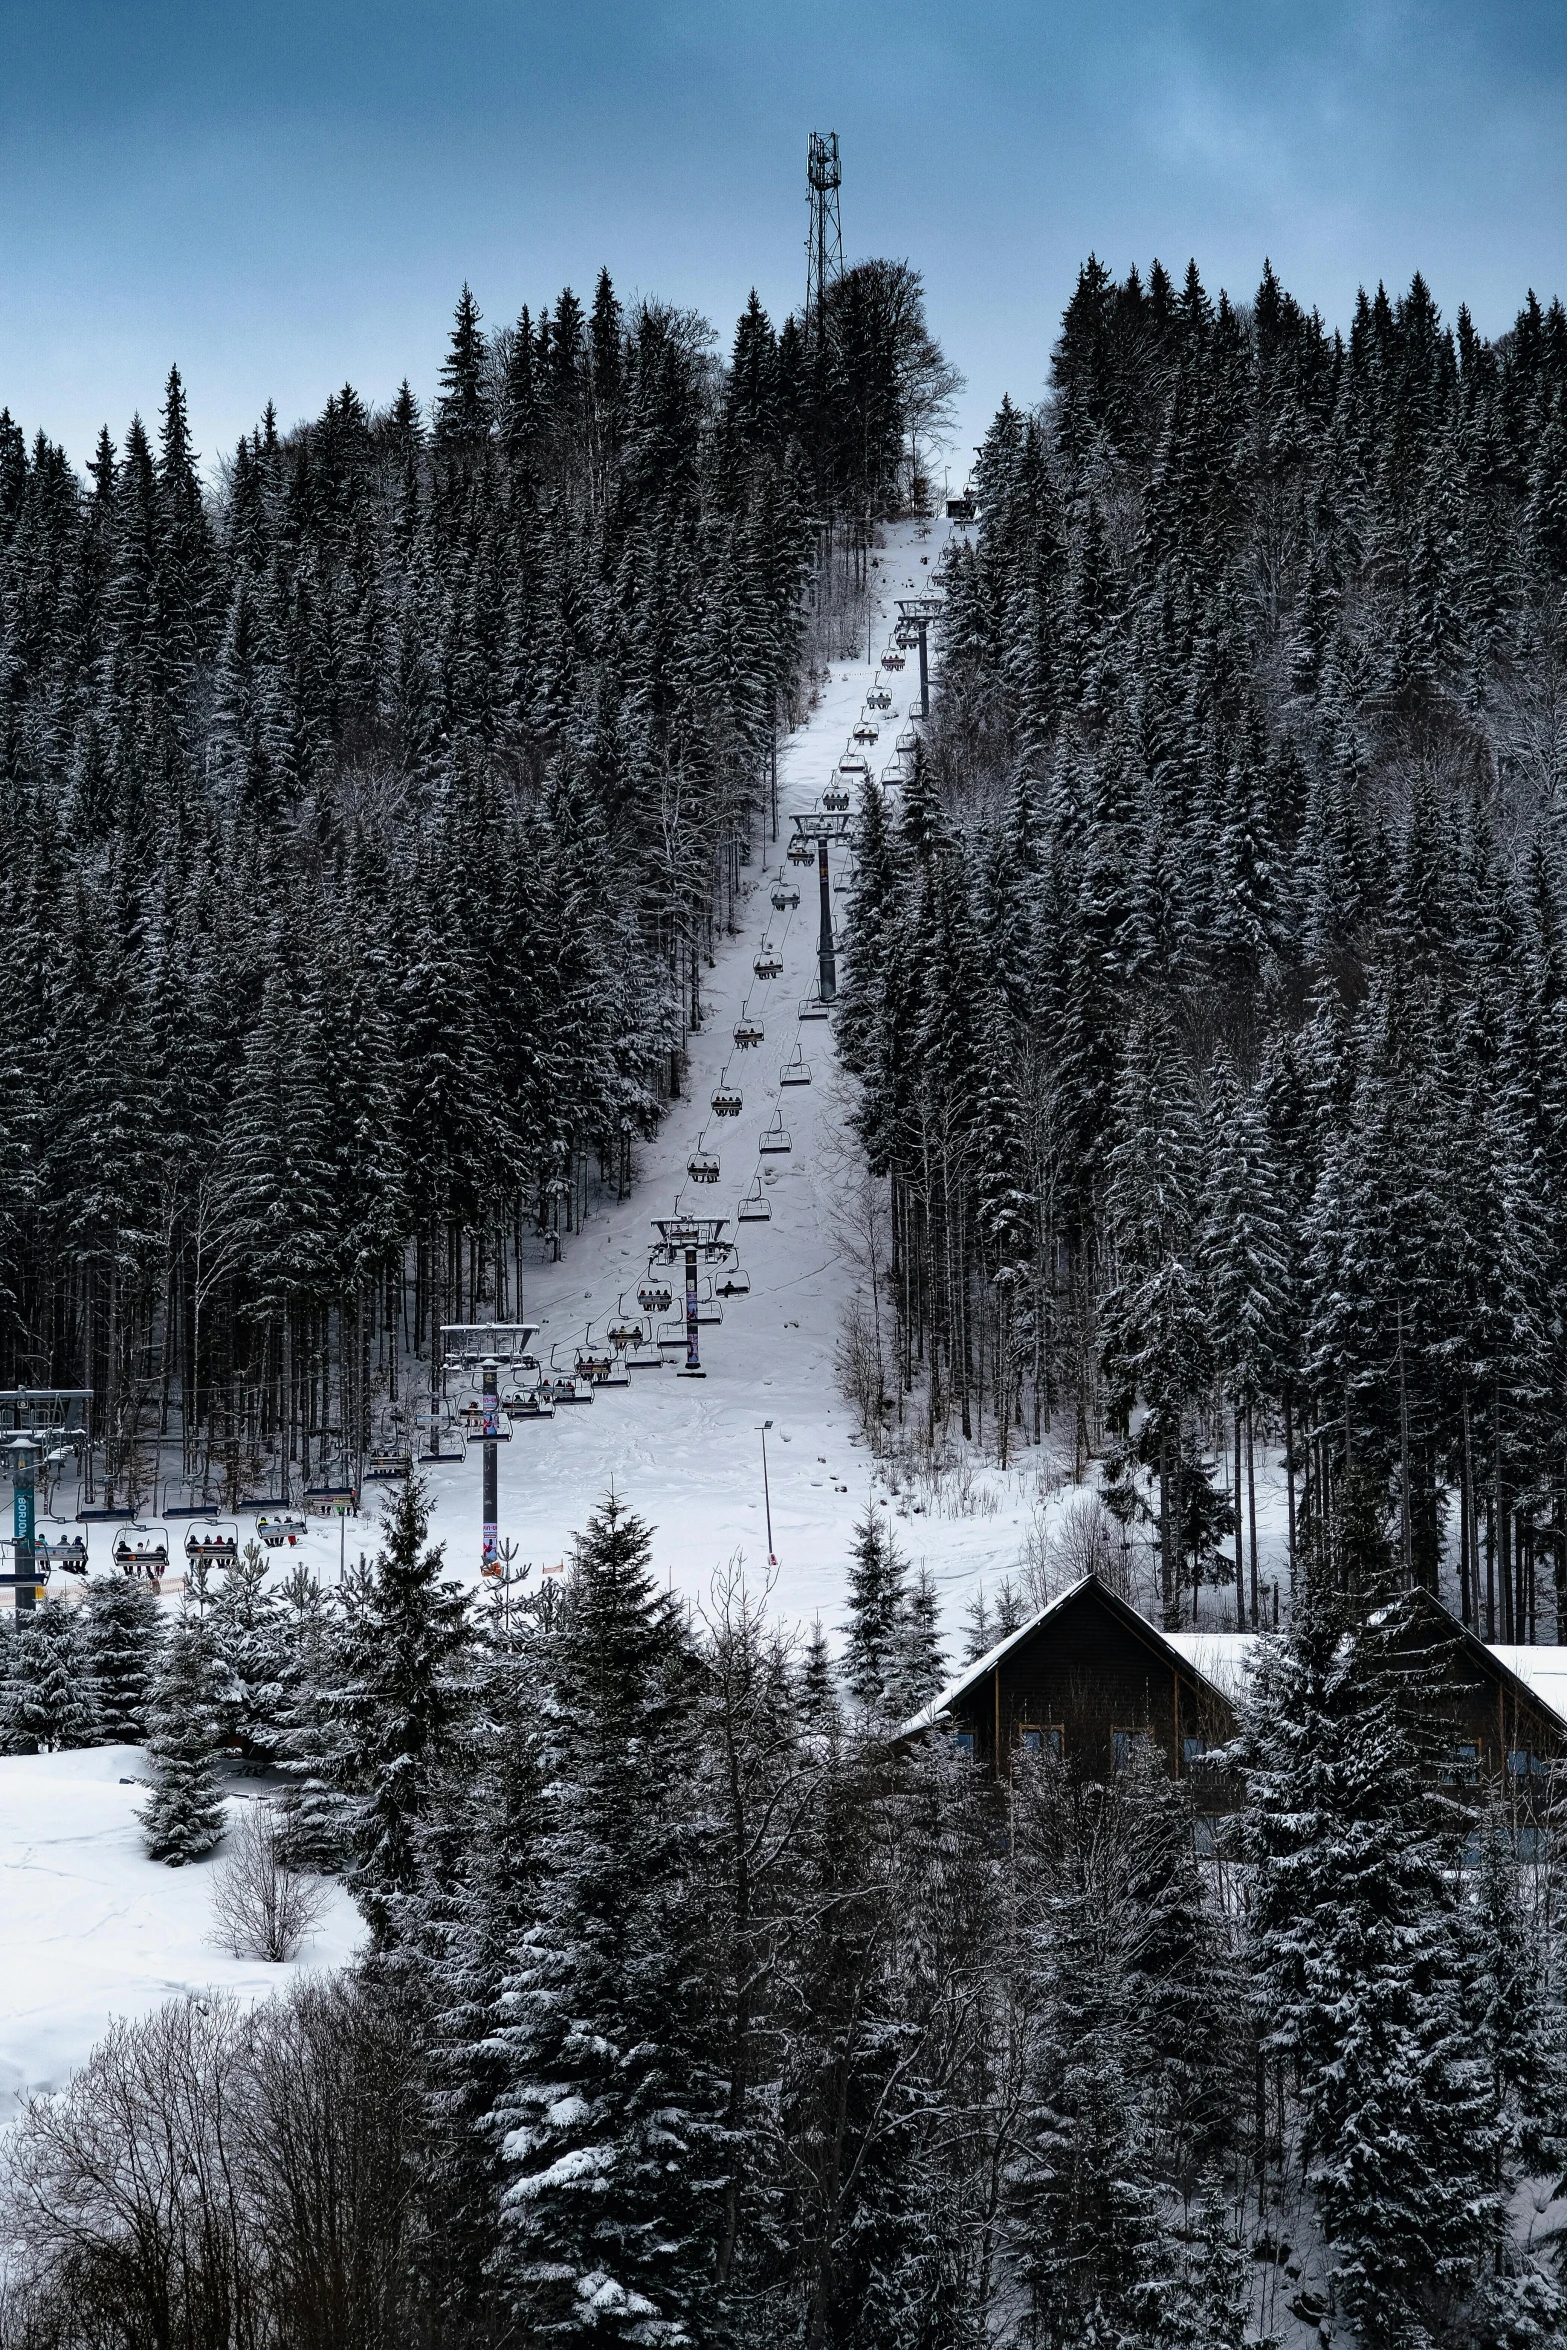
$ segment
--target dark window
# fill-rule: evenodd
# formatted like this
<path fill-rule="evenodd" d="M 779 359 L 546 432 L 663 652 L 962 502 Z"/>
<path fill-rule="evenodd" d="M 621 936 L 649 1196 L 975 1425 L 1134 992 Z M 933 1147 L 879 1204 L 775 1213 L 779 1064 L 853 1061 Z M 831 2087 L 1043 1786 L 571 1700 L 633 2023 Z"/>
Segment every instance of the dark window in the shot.
<path fill-rule="evenodd" d="M 972 1731 L 960 1730 L 954 1736 L 953 1744 L 958 1755 L 966 1760 L 973 1761 L 975 1757 L 975 1738 Z"/>
<path fill-rule="evenodd" d="M 1125 1768 L 1132 1762 L 1134 1748 L 1138 1742 L 1147 1738 L 1148 1734 L 1145 1729 L 1113 1727 L 1111 1734 L 1113 1767 L 1117 1772 Z"/>
<path fill-rule="evenodd" d="M 1508 1775 L 1520 1778 L 1545 1775 L 1547 1766 L 1543 1758 L 1526 1749 L 1516 1748 L 1508 1751 L 1506 1761 Z"/>
<path fill-rule="evenodd" d="M 1182 1743 L 1184 1764 L 1189 1767 L 1201 1759 L 1207 1752 L 1207 1742 L 1202 1736 L 1184 1736 Z"/>
<path fill-rule="evenodd" d="M 1479 1750 L 1475 1742 L 1458 1742 L 1444 1757 L 1439 1774 L 1443 1785 L 1473 1785 L 1479 1781 Z"/>
<path fill-rule="evenodd" d="M 1024 1752 L 1036 1756 L 1048 1755 L 1060 1761 L 1064 1748 L 1063 1728 L 1059 1725 L 1038 1725 L 1024 1724 L 1021 1729 L 1020 1742 Z"/>

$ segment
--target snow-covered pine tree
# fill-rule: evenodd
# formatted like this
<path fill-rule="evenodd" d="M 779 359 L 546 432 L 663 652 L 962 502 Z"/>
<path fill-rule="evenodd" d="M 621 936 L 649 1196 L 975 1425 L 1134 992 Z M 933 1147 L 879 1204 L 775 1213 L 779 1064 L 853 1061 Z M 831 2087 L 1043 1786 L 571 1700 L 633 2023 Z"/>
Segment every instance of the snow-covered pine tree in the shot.
<path fill-rule="evenodd" d="M 173 1626 L 150 1693 L 147 1750 L 153 1788 L 140 1813 L 144 1841 L 151 1857 L 175 1867 L 204 1858 L 223 1836 L 225 1810 L 219 1775 L 219 1759 L 223 1742 L 224 1675 L 205 1602 L 204 1578 L 193 1577 L 180 1613 Z"/>
<path fill-rule="evenodd" d="M 0 1714 L 7 1753 L 30 1754 L 98 1744 L 104 1735 L 88 1641 L 84 1637 L 79 1611 L 60 1600 L 50 1600 L 40 1608 L 17 1614 L 6 1652 L 6 1679 L 0 1694 Z"/>
<path fill-rule="evenodd" d="M 712 2338 L 713 2244 L 723 2166 L 714 2143 L 719 2098 L 704 1997 L 703 1930 L 684 1795 L 693 1764 L 690 1668 L 675 1609 L 651 1577 L 649 1529 L 613 1495 L 594 1513 L 576 1546 L 568 1600 L 540 1658 L 539 1735 L 547 1787 L 531 1923 L 521 1938 L 492 2033 L 507 2076 L 493 2115 L 507 2161 L 499 2267 L 519 2324 L 537 2338 L 589 2329 L 605 2342 L 693 2345 Z"/>
<path fill-rule="evenodd" d="M 469 1700 L 467 1600 L 458 1584 L 440 1579 L 445 1547 L 427 1545 L 428 1497 L 422 1482 L 411 1477 L 398 1486 L 386 1513 L 382 1539 L 365 1596 L 348 1627 L 345 1680 L 338 1704 L 345 1751 L 357 1795 L 350 1882 L 379 1947 L 395 1946 L 415 1917 L 420 1876 L 420 1832 L 435 1779 L 449 1756 Z"/>
<path fill-rule="evenodd" d="M 869 1506 L 853 1531 L 848 1582 L 848 1620 L 844 1628 L 842 1672 L 845 1687 L 862 1717 L 877 1716 L 900 1701 L 901 1648 L 906 1616 L 906 1564 L 887 1525 L 885 1513 Z"/>

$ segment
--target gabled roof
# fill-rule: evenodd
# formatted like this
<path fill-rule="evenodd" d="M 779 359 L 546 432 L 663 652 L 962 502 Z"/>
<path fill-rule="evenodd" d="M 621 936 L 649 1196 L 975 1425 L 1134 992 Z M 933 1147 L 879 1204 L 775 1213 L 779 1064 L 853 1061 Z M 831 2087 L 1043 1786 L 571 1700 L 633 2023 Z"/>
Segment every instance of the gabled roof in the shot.
<path fill-rule="evenodd" d="M 897 1737 L 910 1737 L 930 1728 L 1011 1654 L 1029 1643 L 1047 1624 L 1081 1596 L 1091 1591 L 1106 1611 L 1172 1669 L 1226 1706 L 1234 1703 L 1227 1690 L 1164 1634 L 1096 1577 L 1089 1574 L 1063 1592 L 1028 1621 L 966 1667 L 923 1708 L 900 1726 Z"/>
<path fill-rule="evenodd" d="M 1429 1613 L 1439 1617 L 1442 1632 L 1455 1638 L 1463 1655 L 1487 1677 L 1500 1682 L 1514 1699 L 1551 1718 L 1567 1744 L 1567 1647 L 1516 1646 L 1484 1643 L 1458 1620 L 1437 1596 L 1421 1589 L 1412 1594 Z M 1238 1707 L 1255 1672 L 1265 1634 L 1203 1631 L 1167 1635 L 1167 1642 Z"/>

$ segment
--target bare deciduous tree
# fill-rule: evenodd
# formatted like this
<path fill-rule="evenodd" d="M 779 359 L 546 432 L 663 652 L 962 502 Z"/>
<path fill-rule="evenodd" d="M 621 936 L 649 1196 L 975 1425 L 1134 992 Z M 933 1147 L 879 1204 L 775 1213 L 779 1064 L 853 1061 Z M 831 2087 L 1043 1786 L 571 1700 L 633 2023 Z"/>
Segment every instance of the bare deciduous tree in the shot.
<path fill-rule="evenodd" d="M 230 1837 L 229 1849 L 214 1878 L 212 1941 L 235 1955 L 279 1964 L 290 1960 L 324 1913 L 330 1896 L 323 1882 L 303 1876 L 287 1865 L 280 1855 L 281 1827 L 269 1804 L 254 1804 L 242 1810 Z"/>

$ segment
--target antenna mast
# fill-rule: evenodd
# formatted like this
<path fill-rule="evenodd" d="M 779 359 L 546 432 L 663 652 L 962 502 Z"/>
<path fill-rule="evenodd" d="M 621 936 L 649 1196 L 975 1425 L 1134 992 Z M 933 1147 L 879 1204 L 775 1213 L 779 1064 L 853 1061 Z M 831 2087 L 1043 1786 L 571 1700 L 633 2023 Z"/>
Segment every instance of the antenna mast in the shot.
<path fill-rule="evenodd" d="M 807 341 L 814 332 L 819 344 L 825 338 L 825 311 L 828 288 L 844 271 L 839 203 L 841 169 L 837 133 L 811 133 L 808 156 L 810 227 L 807 241 L 808 279 L 805 321 Z"/>

